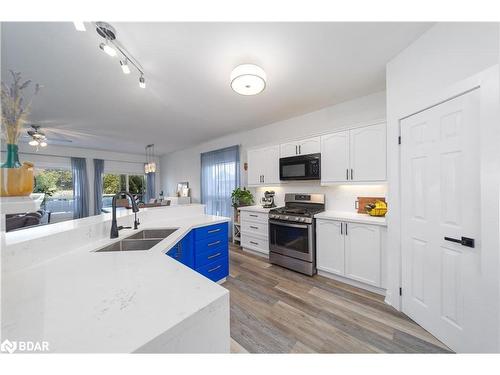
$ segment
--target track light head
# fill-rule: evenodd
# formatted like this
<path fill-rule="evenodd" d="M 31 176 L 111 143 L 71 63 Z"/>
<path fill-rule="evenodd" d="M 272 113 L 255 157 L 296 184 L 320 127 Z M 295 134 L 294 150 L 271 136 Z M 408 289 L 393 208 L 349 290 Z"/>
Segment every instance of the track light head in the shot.
<path fill-rule="evenodd" d="M 139 87 L 142 88 L 146 88 L 145 78 L 144 78 L 142 74 L 141 77 L 139 79 Z"/>
<path fill-rule="evenodd" d="M 107 43 L 100 43 L 99 48 L 107 54 L 112 57 L 116 56 L 117 52 L 116 51 L 113 47 L 109 46 L 110 45 L 106 42 Z"/>
<path fill-rule="evenodd" d="M 127 59 L 123 59 L 125 60 L 120 60 L 120 64 L 123 72 L 125 74 L 130 74 L 130 69 L 128 65 Z"/>

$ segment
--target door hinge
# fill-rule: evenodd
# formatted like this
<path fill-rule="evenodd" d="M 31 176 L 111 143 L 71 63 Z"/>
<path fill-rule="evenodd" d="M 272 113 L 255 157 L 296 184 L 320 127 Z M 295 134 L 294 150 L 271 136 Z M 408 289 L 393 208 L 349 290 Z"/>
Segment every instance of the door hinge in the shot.
<path fill-rule="evenodd" d="M 401 145 L 401 136 L 398 136 L 398 144 Z"/>
<path fill-rule="evenodd" d="M 399 295 L 402 296 L 402 287 L 400 287 L 399 290 Z"/>

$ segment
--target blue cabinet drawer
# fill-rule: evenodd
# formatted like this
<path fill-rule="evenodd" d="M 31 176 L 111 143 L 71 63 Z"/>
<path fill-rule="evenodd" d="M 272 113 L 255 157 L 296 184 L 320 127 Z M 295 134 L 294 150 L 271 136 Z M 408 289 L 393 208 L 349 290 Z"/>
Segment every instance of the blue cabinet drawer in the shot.
<path fill-rule="evenodd" d="M 215 261 L 224 258 L 228 257 L 228 244 L 226 238 L 226 242 L 221 245 L 215 246 L 204 252 L 195 252 L 195 267 L 198 268 Z"/>
<path fill-rule="evenodd" d="M 228 262 L 228 256 L 218 260 L 211 263 L 205 265 L 196 269 L 197 272 L 210 279 L 213 281 L 218 281 L 228 276 L 229 265 Z"/>
<path fill-rule="evenodd" d="M 228 246 L 228 236 L 224 233 L 223 233 L 207 238 L 201 240 L 195 241 L 195 253 L 204 253 L 220 247 Z"/>
<path fill-rule="evenodd" d="M 228 223 L 222 223 L 220 224 L 212 225 L 198 228 L 194 229 L 194 237 L 195 241 L 197 241 L 215 236 L 225 233 L 226 239 L 228 236 Z"/>

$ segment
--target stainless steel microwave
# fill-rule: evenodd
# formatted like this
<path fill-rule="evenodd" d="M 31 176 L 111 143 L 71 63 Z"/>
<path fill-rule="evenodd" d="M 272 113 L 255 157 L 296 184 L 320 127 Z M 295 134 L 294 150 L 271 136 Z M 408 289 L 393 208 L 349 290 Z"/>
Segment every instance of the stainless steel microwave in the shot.
<path fill-rule="evenodd" d="M 321 174 L 321 156 L 320 152 L 315 154 L 301 155 L 284 158 L 280 158 L 280 180 L 284 181 L 291 180 L 320 180 Z"/>

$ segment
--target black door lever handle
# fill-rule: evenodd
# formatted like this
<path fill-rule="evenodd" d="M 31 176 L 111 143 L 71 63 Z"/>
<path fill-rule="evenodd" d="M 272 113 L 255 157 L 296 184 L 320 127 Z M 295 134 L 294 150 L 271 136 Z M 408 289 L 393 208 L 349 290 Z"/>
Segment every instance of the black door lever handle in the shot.
<path fill-rule="evenodd" d="M 443 238 L 447 241 L 458 243 L 459 243 L 464 246 L 472 248 L 476 247 L 475 246 L 475 240 L 471 238 L 463 237 L 460 238 L 462 239 L 458 239 L 449 237 L 445 237 Z"/>

